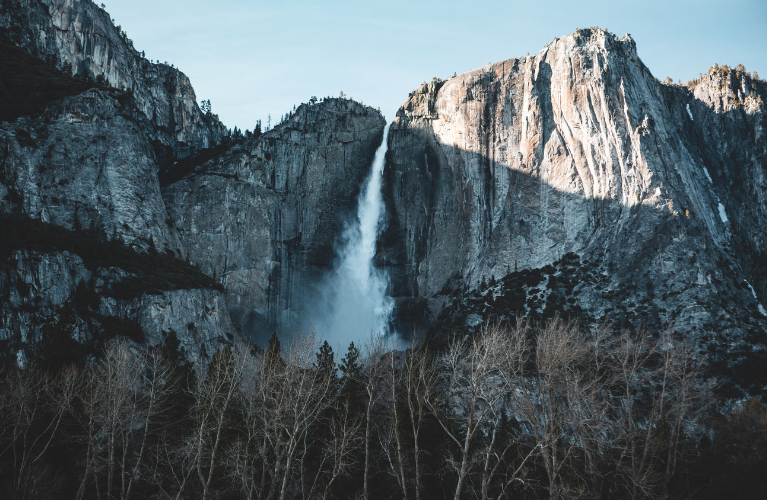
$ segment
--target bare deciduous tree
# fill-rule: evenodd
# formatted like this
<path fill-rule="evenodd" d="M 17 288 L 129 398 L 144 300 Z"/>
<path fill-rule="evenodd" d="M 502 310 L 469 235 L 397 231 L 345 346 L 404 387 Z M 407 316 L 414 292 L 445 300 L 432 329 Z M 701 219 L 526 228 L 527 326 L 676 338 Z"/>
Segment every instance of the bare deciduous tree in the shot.
<path fill-rule="evenodd" d="M 38 464 L 49 449 L 51 444 L 58 436 L 59 428 L 67 406 L 73 395 L 75 384 L 72 370 L 66 370 L 55 377 L 45 372 L 31 368 L 23 370 L 14 369 L 0 372 L 0 456 L 8 454 L 12 455 L 13 496 L 20 499 L 46 495 L 45 490 L 45 475 Z"/>
<path fill-rule="evenodd" d="M 319 348 L 313 336 L 295 337 L 283 352 L 275 335 L 266 350 L 226 347 L 217 353 L 208 367 L 198 367 L 197 379 L 181 361 L 177 344 L 159 350 L 115 339 L 95 359 L 57 374 L 9 365 L 0 372 L 0 481 L 11 498 L 30 499 L 56 495 L 68 487 L 68 497 L 126 500 L 149 493 L 176 500 L 194 497 L 206 500 L 234 492 L 244 499 L 272 500 L 333 498 L 342 490 L 363 488 L 354 494 L 368 500 L 382 480 L 403 499 L 434 497 L 428 487 L 450 488 L 454 500 L 472 497 L 484 500 L 510 498 L 523 489 L 555 499 L 583 497 L 671 498 L 680 486 L 678 478 L 692 469 L 688 461 L 701 451 L 697 441 L 706 426 L 712 391 L 711 382 L 704 382 L 704 361 L 694 347 L 668 331 L 655 338 L 643 331 L 615 334 L 608 324 L 584 331 L 575 324 L 556 319 L 540 326 L 485 324 L 477 334 L 454 339 L 443 352 L 413 343 L 407 351 L 389 351 L 383 338 L 372 336 L 361 359 L 353 344 L 339 366 L 328 343 Z M 52 468 L 67 443 L 77 452 L 64 468 L 75 481 L 71 487 Z M 437 483 L 446 474 L 451 482 Z"/>
<path fill-rule="evenodd" d="M 482 468 L 480 494 L 482 499 L 491 498 L 491 492 L 495 489 L 498 499 L 503 498 L 512 484 L 517 482 L 524 484 L 522 472 L 529 460 L 537 454 L 540 446 L 528 444 L 519 430 L 513 429 L 510 421 L 514 419 L 517 412 L 516 390 L 523 385 L 526 365 L 529 361 L 530 352 L 528 338 L 529 328 L 526 323 L 519 322 L 516 326 L 505 330 L 506 341 L 498 346 L 505 350 L 500 354 L 505 357 L 502 374 L 505 380 L 504 388 L 507 392 L 502 399 L 502 405 L 493 410 L 485 426 L 484 447 L 481 458 Z M 517 461 L 508 456 L 513 452 L 517 452 Z M 496 325 L 496 329 L 501 327 Z"/>
<path fill-rule="evenodd" d="M 275 484 L 280 484 L 277 499 L 282 500 L 286 498 L 295 462 L 301 450 L 300 446 L 310 429 L 334 401 L 334 381 L 329 374 L 315 368 L 314 361 L 317 344 L 313 334 L 302 338 L 293 338 L 284 356 L 285 364 L 282 380 L 273 394 L 269 405 L 276 416 L 271 420 L 272 428 L 268 429 L 271 435 L 271 441 L 277 450 L 276 455 L 281 458 L 275 465 Z"/>
<path fill-rule="evenodd" d="M 240 437 L 227 451 L 226 462 L 229 476 L 234 482 L 233 487 L 248 499 L 263 499 L 270 469 L 270 461 L 268 453 L 270 435 L 266 430 L 271 427 L 270 420 L 274 413 L 267 411 L 270 395 L 276 390 L 277 376 L 282 372 L 283 362 L 279 352 L 267 352 L 260 355 L 244 355 L 243 366 L 237 397 L 242 407 L 244 427 Z"/>
<path fill-rule="evenodd" d="M 670 331 L 664 331 L 658 340 L 651 340 L 643 330 L 636 334 L 624 333 L 618 340 L 613 350 L 616 381 L 621 390 L 615 421 L 618 428 L 614 438 L 621 446 L 618 473 L 625 479 L 627 492 L 632 499 L 653 495 L 659 491 L 665 492 L 678 462 L 685 454 L 680 442 L 684 426 L 695 427 L 710 405 L 713 381 L 702 383 L 703 362 L 698 353 L 689 343 L 675 339 Z"/>
<path fill-rule="evenodd" d="M 398 354 L 394 351 L 387 354 L 384 361 L 387 366 L 385 381 L 387 417 L 379 433 L 379 441 L 387 462 L 389 472 L 396 482 L 402 494 L 404 500 L 408 499 L 407 477 L 405 473 L 406 462 L 405 458 L 404 437 L 402 433 L 402 415 L 403 411 L 400 407 L 400 391 L 401 365 Z"/>
<path fill-rule="evenodd" d="M 579 410 L 589 381 L 583 369 L 589 362 L 589 350 L 585 337 L 574 323 L 566 323 L 556 318 L 535 331 L 534 347 L 525 363 L 531 365 L 531 372 L 520 379 L 520 384 L 516 391 L 516 407 L 537 443 L 546 473 L 550 498 L 554 499 L 562 497 L 566 489 L 560 478 L 564 469 L 576 450 L 580 428 Z"/>
<path fill-rule="evenodd" d="M 385 338 L 372 332 L 364 350 L 364 357 L 363 374 L 366 400 L 365 405 L 365 417 L 363 487 L 363 500 L 369 500 L 369 484 L 371 447 L 371 438 L 373 422 L 373 415 L 384 395 L 387 365 L 383 359 L 387 350 Z"/>
<path fill-rule="evenodd" d="M 472 445 L 476 437 L 500 419 L 502 401 L 510 392 L 510 378 L 506 375 L 509 369 L 507 352 L 509 348 L 509 336 L 506 330 L 495 325 L 485 325 L 474 338 L 465 338 L 453 341 L 441 361 L 443 379 L 439 391 L 429 395 L 426 402 L 448 437 L 456 444 L 459 454 L 454 463 L 457 474 L 457 483 L 454 495 L 454 500 L 460 499 L 470 469 L 473 464 L 472 455 Z"/>
<path fill-rule="evenodd" d="M 230 409 L 235 401 L 235 396 L 241 372 L 241 363 L 233 350 L 227 347 L 217 353 L 214 357 L 206 377 L 201 379 L 194 393 L 195 401 L 193 410 L 194 420 L 193 446 L 190 450 L 192 454 L 191 461 L 194 465 L 195 472 L 202 488 L 202 500 L 207 500 L 214 472 L 219 462 L 223 434 Z"/>
<path fill-rule="evenodd" d="M 326 461 L 330 464 L 328 477 L 322 496 L 323 500 L 327 499 L 333 485 L 337 479 L 346 474 L 353 463 L 353 453 L 359 448 L 363 441 L 358 433 L 363 421 L 351 413 L 349 401 L 347 400 L 342 402 L 335 416 L 330 422 L 329 435 L 324 441 L 323 465 Z"/>
<path fill-rule="evenodd" d="M 413 341 L 403 364 L 401 381 L 410 428 L 413 440 L 413 454 L 414 474 L 413 481 L 416 500 L 420 500 L 422 487 L 422 459 L 423 451 L 421 445 L 421 433 L 429 407 L 429 402 L 432 398 L 438 382 L 438 376 L 436 363 L 434 357 L 427 344 L 416 345 Z"/>
<path fill-rule="evenodd" d="M 69 407 L 71 413 L 80 424 L 79 441 L 85 445 L 86 456 L 82 458 L 83 469 L 78 498 L 84 495 L 88 484 L 94 483 L 97 497 L 118 498 L 125 500 L 130 496 L 137 478 L 145 464 L 147 445 L 155 419 L 163 410 L 166 396 L 172 389 L 172 369 L 162 358 L 158 352 L 132 346 L 127 340 L 119 339 L 110 342 L 105 349 L 103 358 L 83 372 L 77 385 L 76 399 Z"/>
<path fill-rule="evenodd" d="M 142 378 L 142 396 L 138 406 L 138 416 L 141 423 L 141 437 L 138 443 L 138 449 L 129 454 L 126 443 L 121 462 L 123 471 L 122 480 L 121 499 L 126 500 L 130 497 L 134 484 L 145 466 L 145 458 L 150 435 L 154 430 L 155 421 L 167 408 L 169 395 L 176 391 L 176 379 L 173 368 L 161 355 L 157 350 L 148 350 L 143 358 L 144 366 Z M 133 460 L 133 467 L 129 465 Z"/>

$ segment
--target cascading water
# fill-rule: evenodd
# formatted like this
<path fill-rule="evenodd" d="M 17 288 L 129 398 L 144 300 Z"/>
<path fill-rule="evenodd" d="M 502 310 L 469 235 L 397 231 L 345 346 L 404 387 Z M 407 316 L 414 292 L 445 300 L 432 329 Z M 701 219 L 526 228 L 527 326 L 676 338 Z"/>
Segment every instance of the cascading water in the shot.
<path fill-rule="evenodd" d="M 385 336 L 390 333 L 389 324 L 393 308 L 393 300 L 386 295 L 388 279 L 373 263 L 376 249 L 376 241 L 380 231 L 384 207 L 381 191 L 389 128 L 388 123 L 384 129 L 382 142 L 376 151 L 369 176 L 364 183 L 358 199 L 357 218 L 345 228 L 334 270 L 321 288 L 318 307 L 323 310 L 310 311 L 317 333 L 336 347 L 346 348 L 351 341 L 360 346 L 371 334 Z"/>

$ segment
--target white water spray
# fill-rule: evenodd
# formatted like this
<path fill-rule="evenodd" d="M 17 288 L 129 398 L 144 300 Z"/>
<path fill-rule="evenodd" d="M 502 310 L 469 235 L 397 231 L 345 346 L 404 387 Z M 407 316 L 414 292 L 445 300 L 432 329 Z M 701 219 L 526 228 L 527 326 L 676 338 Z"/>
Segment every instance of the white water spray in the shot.
<path fill-rule="evenodd" d="M 388 123 L 384 129 L 382 142 L 376 151 L 369 176 L 363 185 L 358 199 L 357 218 L 345 228 L 335 267 L 320 291 L 319 311 L 309 311 L 313 318 L 313 325 L 320 336 L 326 339 L 335 347 L 345 349 L 352 341 L 360 347 L 371 333 L 382 336 L 389 334 L 389 324 L 393 308 L 393 300 L 386 295 L 388 279 L 373 263 L 376 250 L 376 241 L 380 231 L 384 207 L 381 191 L 389 128 Z"/>

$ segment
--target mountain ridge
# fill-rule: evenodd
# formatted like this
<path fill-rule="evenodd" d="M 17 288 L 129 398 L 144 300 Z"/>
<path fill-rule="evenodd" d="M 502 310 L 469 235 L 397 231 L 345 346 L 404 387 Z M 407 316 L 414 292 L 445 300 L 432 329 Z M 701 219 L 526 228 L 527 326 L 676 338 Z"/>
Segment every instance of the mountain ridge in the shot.
<path fill-rule="evenodd" d="M 718 354 L 746 357 L 755 349 L 763 359 L 765 324 L 759 297 L 764 277 L 751 262 L 762 262 L 741 241 L 761 246 L 762 209 L 764 108 L 760 96 L 767 88 L 742 70 L 712 71 L 692 89 L 659 83 L 639 59 L 633 39 L 590 28 L 555 40 L 538 54 L 499 62 L 452 78 L 423 85 L 409 96 L 392 125 L 385 186 L 390 222 L 379 263 L 390 268 L 404 328 L 437 329 L 447 297 L 467 289 L 486 294 L 485 281 L 544 268 L 573 252 L 608 279 L 590 283 L 584 278 L 575 280 L 573 303 L 586 318 L 673 327 Z M 741 155 L 740 182 L 731 182 L 726 193 L 708 177 L 721 178 L 723 149 L 725 156 Z M 700 137 L 716 133 L 724 140 L 703 145 Z M 537 291 L 529 300 L 545 301 L 552 291 Z M 493 318 L 493 308 L 485 305 L 481 319 Z M 466 316 L 458 328 L 471 328 Z M 524 288 L 506 292 L 527 295 Z M 455 326 L 456 316 L 446 312 Z"/>
<path fill-rule="evenodd" d="M 554 40 L 535 55 L 508 59 L 414 89 L 397 113 L 391 128 L 384 183 L 387 227 L 378 240 L 377 264 L 390 272 L 399 332 L 421 331 L 440 338 L 490 319 L 544 319 L 554 313 L 578 316 L 585 322 L 610 321 L 620 327 L 646 325 L 659 330 L 671 325 L 740 373 L 747 362 L 762 370 L 767 331 L 760 300 L 767 288 L 763 227 L 765 216 L 764 82 L 740 68 L 714 68 L 687 87 L 660 83 L 640 60 L 633 38 L 589 28 Z M 100 296 L 97 310 L 140 323 L 150 342 L 160 342 L 172 328 L 188 350 L 200 341 L 212 352 L 218 343 L 249 337 L 263 343 L 272 332 L 297 333 L 317 284 L 333 265 L 337 241 L 350 214 L 386 122 L 377 110 L 343 98 L 303 104 L 274 129 L 227 146 L 223 124 L 200 111 L 189 80 L 173 67 L 148 64 L 98 6 L 81 0 L 16 1 L 3 3 L 0 19 L 5 43 L 12 42 L 54 66 L 125 90 L 97 87 L 53 102 L 40 114 L 0 124 L 0 141 L 4 150 L 0 194 L 3 214 L 22 214 L 72 230 L 92 227 L 140 252 L 160 251 L 197 266 L 224 289 L 199 293 L 181 290 L 138 294 L 138 310 Z M 5 263 L 2 337 L 22 351 L 40 335 L 39 329 L 19 330 L 44 312 L 21 304 L 49 303 L 38 273 L 23 271 Z M 72 306 L 77 285 L 96 278 L 66 256 L 38 253 L 13 257 L 24 262 L 50 264 L 73 277 L 55 296 L 55 308 Z M 164 147 L 177 159 L 193 158 L 174 172 Z M 767 372 L 759 381 L 740 388 L 761 392 Z"/>

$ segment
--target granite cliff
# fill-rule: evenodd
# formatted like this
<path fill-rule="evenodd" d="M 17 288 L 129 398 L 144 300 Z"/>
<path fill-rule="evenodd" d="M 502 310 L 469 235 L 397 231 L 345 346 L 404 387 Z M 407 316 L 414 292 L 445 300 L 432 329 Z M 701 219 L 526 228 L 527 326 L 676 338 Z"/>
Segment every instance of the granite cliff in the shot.
<path fill-rule="evenodd" d="M 496 63 L 444 81 L 435 80 L 413 92 L 398 113 L 391 128 L 386 188 L 390 221 L 382 240 L 381 264 L 390 267 L 402 325 L 430 328 L 434 332 L 469 328 L 490 317 L 574 315 L 586 323 L 605 319 L 623 326 L 646 324 L 658 329 L 670 325 L 719 353 L 726 351 L 730 362 L 764 362 L 765 329 L 763 253 L 765 141 L 763 96 L 767 95 L 767 85 L 743 70 L 713 69 L 687 86 L 663 84 L 654 78 L 639 58 L 631 36 L 619 38 L 604 30 L 590 28 L 553 41 L 537 54 Z"/>
<path fill-rule="evenodd" d="M 223 284 L 227 291 L 227 304 L 236 322 L 257 341 L 264 342 L 275 329 L 291 333 L 304 326 L 301 319 L 318 282 L 333 265 L 335 243 L 341 234 L 345 220 L 356 209 L 356 197 L 382 135 L 385 122 L 377 111 L 346 99 L 326 99 L 321 103 L 301 105 L 288 120 L 259 138 L 235 147 L 220 157 L 203 164 L 191 174 L 162 189 L 170 217 L 190 261 Z"/>
<path fill-rule="evenodd" d="M 386 227 L 378 242 L 377 263 L 389 273 L 399 332 L 422 331 L 441 339 L 492 318 L 572 316 L 587 324 L 607 319 L 619 327 L 670 327 L 698 341 L 736 384 L 757 392 L 767 378 L 767 313 L 761 303 L 767 292 L 765 173 L 767 166 L 764 102 L 767 84 L 742 68 L 715 67 L 685 86 L 659 82 L 642 63 L 633 40 L 594 28 L 556 39 L 536 55 L 502 61 L 443 81 L 436 79 L 411 93 L 391 125 L 385 171 Z M 0 336 L 20 357 L 52 330 L 85 342 L 121 332 L 158 344 L 172 329 L 192 356 L 205 357 L 219 346 L 248 336 L 262 343 L 272 331 L 293 332 L 301 328 L 316 287 L 334 263 L 335 249 L 386 124 L 378 111 L 346 99 L 325 99 L 302 105 L 275 129 L 235 141 L 214 114 L 201 112 L 188 79 L 174 67 L 147 62 L 103 9 L 85 0 L 12 0 L 0 6 L 2 56 L 14 74 L 2 74 L 4 121 L 0 123 L 0 211 L 3 219 Z"/>
<path fill-rule="evenodd" d="M 188 79 L 172 66 L 151 64 L 134 49 L 129 39 L 111 22 L 107 13 L 89 1 L 20 1 L 2 2 L 1 13 L 3 60 L 9 62 L 2 80 L 4 122 L 0 123 L 0 215 L 2 219 L 0 340 L 20 359 L 40 351 L 39 346 L 72 338 L 88 346 L 120 333 L 155 345 L 173 330 L 191 359 L 207 359 L 219 346 L 278 329 L 292 330 L 313 284 L 332 264 L 334 243 L 355 199 L 385 125 L 379 112 L 346 99 L 327 99 L 301 106 L 288 120 L 264 134 L 235 141 L 214 115 L 201 113 Z"/>
<path fill-rule="evenodd" d="M 93 2 L 86 0 L 12 0 L 1 3 L 0 12 L 0 40 L 23 48 L 61 70 L 66 74 L 91 78 L 115 88 L 129 90 L 134 97 L 136 107 L 156 128 L 154 139 L 184 157 L 195 148 L 206 148 L 220 141 L 226 130 L 215 115 L 206 116 L 197 105 L 195 93 L 189 80 L 182 72 L 167 64 L 153 64 L 143 57 L 120 27 L 114 25 L 107 12 Z"/>

